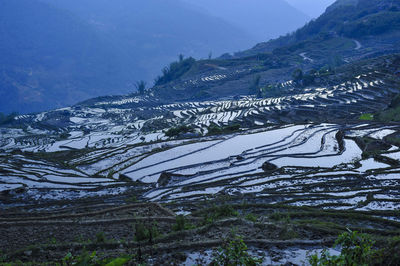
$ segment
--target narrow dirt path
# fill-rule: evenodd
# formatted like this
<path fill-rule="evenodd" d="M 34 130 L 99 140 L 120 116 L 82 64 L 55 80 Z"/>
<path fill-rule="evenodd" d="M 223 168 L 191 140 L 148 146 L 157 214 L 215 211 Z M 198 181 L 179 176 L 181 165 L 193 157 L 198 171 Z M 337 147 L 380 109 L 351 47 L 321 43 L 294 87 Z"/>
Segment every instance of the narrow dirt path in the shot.
<path fill-rule="evenodd" d="M 360 50 L 358 49 L 362 48 L 362 44 L 358 41 L 357 40 L 353 40 L 356 45 L 355 50 Z"/>
<path fill-rule="evenodd" d="M 306 56 L 307 53 L 305 52 L 298 54 L 306 61 L 314 62 L 314 60 Z"/>

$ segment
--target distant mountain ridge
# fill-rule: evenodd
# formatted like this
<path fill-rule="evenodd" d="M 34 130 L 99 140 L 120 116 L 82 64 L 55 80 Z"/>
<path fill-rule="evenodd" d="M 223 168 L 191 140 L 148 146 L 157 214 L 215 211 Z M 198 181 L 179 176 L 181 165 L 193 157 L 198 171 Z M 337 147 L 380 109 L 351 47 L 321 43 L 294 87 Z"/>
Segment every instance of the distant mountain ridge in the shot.
<path fill-rule="evenodd" d="M 250 36 L 226 22 L 196 11 L 179 2 L 171 0 L 152 0 L 140 1 L 118 0 L 113 1 L 95 0 L 64 1 L 60 0 L 0 0 L 0 7 L 0 96 L 0 112 L 8 113 L 14 111 L 22 113 L 40 111 L 70 105 L 82 100 L 101 95 L 124 94 L 135 91 L 134 83 L 138 80 L 152 80 L 163 66 L 181 53 L 198 57 L 207 57 L 211 50 L 215 54 L 248 46 L 252 41 Z"/>
<path fill-rule="evenodd" d="M 276 38 L 289 32 L 291 32 L 304 25 L 311 18 L 306 15 L 283 0 L 199 0 L 182 0 L 184 1 L 198 7 L 206 10 L 211 14 L 217 17 L 220 17 L 238 27 L 253 35 L 257 41 L 265 41 L 274 38 Z"/>

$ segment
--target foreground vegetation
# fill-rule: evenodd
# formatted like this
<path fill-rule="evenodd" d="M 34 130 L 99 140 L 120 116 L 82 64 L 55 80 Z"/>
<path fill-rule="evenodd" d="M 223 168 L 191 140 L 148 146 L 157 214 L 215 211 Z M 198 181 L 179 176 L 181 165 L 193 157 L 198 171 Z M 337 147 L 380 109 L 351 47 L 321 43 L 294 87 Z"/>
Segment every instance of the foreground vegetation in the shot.
<path fill-rule="evenodd" d="M 222 197 L 212 201 L 200 203 L 199 209 L 190 216 L 180 215 L 168 218 L 163 214 L 157 218 L 156 213 L 143 213 L 157 206 L 138 202 L 122 208 L 138 211 L 138 216 L 131 218 L 132 222 L 124 226 L 125 222 L 118 222 L 118 216 L 127 218 L 121 213 L 105 210 L 105 217 L 114 216 L 113 224 L 90 236 L 90 229 L 82 223 L 87 219 L 77 220 L 79 227 L 71 227 L 68 217 L 64 214 L 66 221 L 59 220 L 57 231 L 68 230 L 62 238 L 49 238 L 42 243 L 39 241 L 18 250 L 6 251 L 1 258 L 1 265 L 154 265 L 161 263 L 183 264 L 194 249 L 209 251 L 209 256 L 202 252 L 198 256 L 197 265 L 260 265 L 267 259 L 276 260 L 264 244 L 277 245 L 282 253 L 289 247 L 312 251 L 321 247 L 329 248 L 334 241 L 334 247 L 342 252 L 338 255 L 330 255 L 328 248 L 318 253 L 311 253 L 307 259 L 309 265 L 397 265 L 400 259 L 400 223 L 377 217 L 400 215 L 394 211 L 377 211 L 370 215 L 362 212 L 323 210 L 316 208 L 298 207 L 283 205 L 254 204 L 246 202 L 234 204 L 235 198 Z M 57 235 L 47 223 L 49 218 L 43 217 L 39 227 L 45 232 Z M 92 221 L 96 212 L 77 215 L 87 215 Z M 169 203 L 168 208 L 175 208 L 177 203 Z M 68 240 L 73 234 L 77 236 L 72 242 Z M 30 226 L 38 222 L 33 220 L 25 226 Z M 100 216 L 96 223 L 103 223 Z M 226 202 L 216 206 L 216 202 Z M 28 230 L 39 230 L 32 227 Z M 139 209 L 143 207 L 143 212 Z"/>

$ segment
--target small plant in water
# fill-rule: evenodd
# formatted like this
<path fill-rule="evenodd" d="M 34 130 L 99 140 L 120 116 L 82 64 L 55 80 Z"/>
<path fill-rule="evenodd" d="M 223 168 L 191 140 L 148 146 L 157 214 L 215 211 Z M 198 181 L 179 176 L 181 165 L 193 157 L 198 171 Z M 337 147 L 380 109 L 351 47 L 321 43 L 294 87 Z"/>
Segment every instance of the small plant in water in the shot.
<path fill-rule="evenodd" d="M 230 265 L 245 266 L 261 265 L 264 259 L 261 258 L 253 257 L 248 253 L 248 249 L 242 237 L 237 235 L 233 231 L 230 237 L 218 250 L 214 251 L 212 263 L 210 265 L 218 266 L 220 265 L 226 266 Z"/>
<path fill-rule="evenodd" d="M 335 242 L 334 247 L 341 247 L 341 254 L 337 256 L 330 255 L 326 249 L 319 254 L 315 254 L 308 257 L 308 262 L 313 266 L 338 265 L 345 265 L 356 266 L 360 265 L 365 266 L 370 264 L 377 255 L 377 251 L 372 248 L 374 243 L 371 239 L 370 236 L 365 234 L 361 234 L 356 231 L 352 231 L 348 230 L 350 231 L 341 234 Z"/>

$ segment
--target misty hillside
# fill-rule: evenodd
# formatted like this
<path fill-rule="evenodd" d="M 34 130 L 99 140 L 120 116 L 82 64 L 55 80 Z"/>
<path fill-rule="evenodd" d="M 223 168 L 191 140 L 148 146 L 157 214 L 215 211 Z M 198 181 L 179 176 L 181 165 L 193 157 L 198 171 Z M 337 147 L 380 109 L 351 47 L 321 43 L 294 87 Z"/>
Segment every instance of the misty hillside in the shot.
<path fill-rule="evenodd" d="M 141 78 L 146 80 L 154 77 L 166 63 L 177 58 L 178 54 L 200 58 L 206 58 L 211 51 L 215 56 L 226 52 L 230 52 L 245 48 L 255 42 L 250 35 L 244 31 L 219 18 L 211 16 L 200 10 L 179 0 L 155 0 L 141 1 L 119 0 L 110 1 L 104 0 L 40 0 L 46 2 L 53 6 L 67 10 L 78 16 L 93 27 L 97 32 L 112 40 L 115 45 L 127 55 L 131 55 L 136 60 L 135 65 L 142 68 L 146 71 Z"/>
<path fill-rule="evenodd" d="M 259 53 L 267 53 L 279 48 L 300 45 L 307 48 L 307 41 L 318 41 L 336 38 L 341 38 L 356 39 L 368 42 L 372 45 L 381 43 L 392 45 L 399 42 L 400 18 L 400 4 L 398 1 L 384 0 L 338 0 L 326 9 L 326 12 L 316 19 L 311 21 L 305 26 L 297 30 L 292 34 L 270 41 L 257 44 L 254 48 L 236 55 L 242 56 L 253 55 Z M 336 52 L 336 49 L 329 52 Z M 375 38 L 380 35 L 379 39 Z"/>
<path fill-rule="evenodd" d="M 32 112 L 69 105 L 94 96 L 135 92 L 134 82 L 140 79 L 151 80 L 160 72 L 161 67 L 181 53 L 198 57 L 207 57 L 210 51 L 216 54 L 245 47 L 252 41 L 249 35 L 221 20 L 198 12 L 177 1 L 167 1 L 153 0 L 141 2 L 124 0 L 112 1 L 53 1 L 25 0 L 16 1 L 2 0 L 0 4 L 0 27 L 1 31 L 0 56 L 0 112 Z"/>
<path fill-rule="evenodd" d="M 306 14 L 312 18 L 316 18 L 322 14 L 328 6 L 335 2 L 335 0 L 317 0 L 319 1 L 311 0 L 286 0 L 289 4 Z"/>
<path fill-rule="evenodd" d="M 265 41 L 293 31 L 302 26 L 310 19 L 308 16 L 290 5 L 285 0 L 242 0 L 184 0 L 184 1 L 200 7 L 217 17 L 220 17 L 236 26 L 245 30 L 254 36 L 258 42 Z"/>
<path fill-rule="evenodd" d="M 400 34 L 400 2 L 373 0 L 363 0 L 357 1 L 341 0 L 328 7 L 326 12 L 315 20 L 311 21 L 291 34 L 266 42 L 260 43 L 251 49 L 237 53 L 232 57 L 221 57 L 214 60 L 199 60 L 183 73 L 176 70 L 179 74 L 168 83 L 158 83 L 151 91 L 160 98 L 174 101 L 179 100 L 213 100 L 228 97 L 239 97 L 243 95 L 261 95 L 272 96 L 292 94 L 302 89 L 295 86 L 282 87 L 280 84 L 286 80 L 293 78 L 294 71 L 299 69 L 305 73 L 310 71 L 314 73 L 310 76 L 311 80 L 322 80 L 314 77 L 316 72 L 332 69 L 360 60 L 399 52 Z M 307 85 L 320 86 L 325 85 L 326 79 L 322 84 L 306 81 Z M 181 69 L 185 69 L 183 63 Z"/>
<path fill-rule="evenodd" d="M 35 0 L 22 0 L 18 1 L 0 1 L 0 29 L 1 34 L 0 51 L 1 76 L 0 81 L 0 111 L 32 111 L 45 109 L 71 103 L 82 97 L 87 97 L 101 93 L 106 93 L 108 88 L 112 85 L 116 87 L 121 86 L 125 78 L 121 70 L 125 67 L 122 55 L 115 52 L 107 40 L 97 35 L 90 26 L 69 13 L 50 7 Z M 112 82 L 105 76 L 114 76 L 120 79 Z"/>

